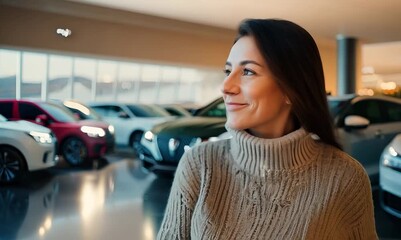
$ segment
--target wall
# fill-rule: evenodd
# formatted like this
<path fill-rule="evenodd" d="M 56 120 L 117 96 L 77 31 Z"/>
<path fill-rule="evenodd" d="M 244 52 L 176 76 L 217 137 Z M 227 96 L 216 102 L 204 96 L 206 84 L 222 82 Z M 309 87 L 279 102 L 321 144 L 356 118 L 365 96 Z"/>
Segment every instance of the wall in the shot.
<path fill-rule="evenodd" d="M 235 35 L 235 30 L 226 29 L 190 23 L 124 11 L 97 7 L 70 2 L 46 0 L 28 1 L 15 0 L 0 0 L 0 47 L 15 47 L 87 54 L 92 55 L 112 57 L 178 65 L 183 65 L 216 69 L 222 68 Z M 317 39 L 323 62 L 326 79 L 326 90 L 335 96 L 336 90 L 336 50 L 334 41 L 322 40 Z M 72 29 L 72 34 L 68 39 L 56 34 L 56 29 L 60 27 Z"/>

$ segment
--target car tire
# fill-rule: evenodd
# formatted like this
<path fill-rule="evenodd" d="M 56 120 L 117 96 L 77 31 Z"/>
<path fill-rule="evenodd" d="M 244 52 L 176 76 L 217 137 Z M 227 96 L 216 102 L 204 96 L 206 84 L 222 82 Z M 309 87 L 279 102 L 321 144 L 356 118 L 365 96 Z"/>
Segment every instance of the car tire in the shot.
<path fill-rule="evenodd" d="M 137 158 L 139 158 L 140 149 L 141 147 L 140 143 L 143 133 L 144 132 L 133 132 L 130 138 L 130 145 L 132 148 L 134 153 L 134 157 Z"/>
<path fill-rule="evenodd" d="M 12 147 L 6 146 L 0 146 L 0 183 L 10 183 L 15 182 L 21 180 L 26 176 L 28 171 L 25 159 L 19 151 Z"/>
<path fill-rule="evenodd" d="M 84 142 L 80 139 L 76 137 L 71 137 L 67 139 L 63 142 L 62 149 L 62 154 L 65 161 L 70 165 L 75 167 L 76 166 L 81 166 L 85 164 L 87 160 L 88 152 L 87 148 Z"/>

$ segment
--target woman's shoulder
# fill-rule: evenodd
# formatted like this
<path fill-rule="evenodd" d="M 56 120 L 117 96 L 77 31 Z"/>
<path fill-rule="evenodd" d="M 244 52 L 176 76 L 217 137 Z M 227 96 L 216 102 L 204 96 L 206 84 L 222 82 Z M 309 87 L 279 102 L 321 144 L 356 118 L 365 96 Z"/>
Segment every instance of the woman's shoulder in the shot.
<path fill-rule="evenodd" d="M 368 178 L 368 176 L 365 169 L 361 163 L 356 159 L 351 156 L 347 153 L 335 147 L 326 145 L 326 153 L 331 153 L 331 156 L 329 161 L 328 162 L 329 167 L 337 169 L 343 172 L 344 176 L 348 175 L 349 177 L 356 178 Z M 324 162 L 327 159 L 323 159 Z"/>

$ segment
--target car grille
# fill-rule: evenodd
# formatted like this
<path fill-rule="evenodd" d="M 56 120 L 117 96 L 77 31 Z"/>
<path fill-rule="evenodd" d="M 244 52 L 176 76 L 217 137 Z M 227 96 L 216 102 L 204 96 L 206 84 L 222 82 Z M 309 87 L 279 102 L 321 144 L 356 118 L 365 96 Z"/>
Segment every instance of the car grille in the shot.
<path fill-rule="evenodd" d="M 383 191 L 383 201 L 384 205 L 385 205 L 390 208 L 400 213 L 401 213 L 401 198 L 386 191 Z"/>
<path fill-rule="evenodd" d="M 174 138 L 179 141 L 178 148 L 177 146 L 176 150 L 171 153 L 170 154 L 169 146 L 169 142 L 171 138 L 172 137 L 166 136 L 158 136 L 157 138 L 157 142 L 163 161 L 170 162 L 178 162 L 182 156 L 184 152 L 184 146 L 189 145 L 194 137 L 180 137 Z"/>

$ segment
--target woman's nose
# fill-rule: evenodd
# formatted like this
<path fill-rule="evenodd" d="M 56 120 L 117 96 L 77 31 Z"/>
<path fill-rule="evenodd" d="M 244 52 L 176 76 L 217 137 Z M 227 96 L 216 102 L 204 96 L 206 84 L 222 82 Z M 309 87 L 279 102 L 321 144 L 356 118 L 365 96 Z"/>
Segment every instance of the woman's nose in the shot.
<path fill-rule="evenodd" d="M 221 91 L 223 94 L 230 95 L 234 95 L 239 93 L 240 89 L 239 85 L 237 80 L 233 74 L 231 74 L 227 76 L 223 82 L 221 87 Z"/>

